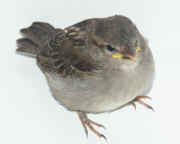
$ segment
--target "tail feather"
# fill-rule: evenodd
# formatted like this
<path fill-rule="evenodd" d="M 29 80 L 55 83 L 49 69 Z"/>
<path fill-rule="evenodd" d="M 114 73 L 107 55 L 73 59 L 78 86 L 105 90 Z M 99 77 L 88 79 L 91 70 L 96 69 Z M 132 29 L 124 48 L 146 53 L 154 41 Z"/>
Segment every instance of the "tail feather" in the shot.
<path fill-rule="evenodd" d="M 23 36 L 31 40 L 35 43 L 39 45 L 39 46 L 43 46 L 55 33 L 56 32 L 55 28 L 50 25 L 47 23 L 38 22 L 34 22 L 30 27 L 22 29 L 21 29 L 20 33 L 21 32 Z"/>
<path fill-rule="evenodd" d="M 56 33 L 56 29 L 49 24 L 48 23 L 38 22 L 34 22 L 30 27 L 22 29 L 20 31 L 23 36 L 24 37 L 18 40 L 17 41 L 17 52 L 18 52 L 24 55 L 28 56 L 32 56 L 32 57 L 36 56 L 40 49 L 41 48 L 46 45 L 49 41 Z"/>
<path fill-rule="evenodd" d="M 24 38 L 20 39 L 18 39 L 17 42 L 17 47 L 18 47 L 16 51 L 20 54 L 31 57 L 35 57 L 39 51 L 40 50 L 38 45 L 36 44 L 32 41 L 28 39 Z"/>

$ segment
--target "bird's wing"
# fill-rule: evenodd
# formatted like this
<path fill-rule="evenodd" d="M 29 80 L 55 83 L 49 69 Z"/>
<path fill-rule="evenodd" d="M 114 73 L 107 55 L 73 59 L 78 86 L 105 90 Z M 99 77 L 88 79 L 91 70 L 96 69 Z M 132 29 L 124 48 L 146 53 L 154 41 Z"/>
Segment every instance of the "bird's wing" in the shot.
<path fill-rule="evenodd" d="M 61 76 L 75 75 L 78 76 L 78 75 L 82 76 L 82 74 L 89 74 L 93 72 L 98 69 L 97 68 L 96 64 L 93 60 L 88 54 L 87 43 L 88 39 L 86 31 L 82 30 L 78 27 L 74 26 L 72 26 L 67 28 L 63 31 L 60 31 L 47 45 L 50 52 L 49 51 L 48 58 L 48 62 L 51 66 L 48 70 L 58 73 Z M 41 59 L 43 59 L 43 54 L 38 58 L 40 58 L 40 62 L 41 64 Z"/>

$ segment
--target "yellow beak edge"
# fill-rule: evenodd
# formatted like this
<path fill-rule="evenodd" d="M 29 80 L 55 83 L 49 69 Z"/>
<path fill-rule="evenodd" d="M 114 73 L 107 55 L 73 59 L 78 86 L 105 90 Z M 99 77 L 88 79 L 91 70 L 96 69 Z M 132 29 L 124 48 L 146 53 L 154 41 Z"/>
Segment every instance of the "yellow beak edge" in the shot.
<path fill-rule="evenodd" d="M 112 54 L 112 58 L 119 58 L 123 57 L 123 54 L 116 52 Z"/>

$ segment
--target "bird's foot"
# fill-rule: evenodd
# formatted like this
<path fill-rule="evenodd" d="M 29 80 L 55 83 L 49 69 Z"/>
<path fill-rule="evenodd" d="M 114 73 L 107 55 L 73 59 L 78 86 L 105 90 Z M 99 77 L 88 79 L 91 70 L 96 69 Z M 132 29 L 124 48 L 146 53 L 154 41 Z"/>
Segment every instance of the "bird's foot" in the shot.
<path fill-rule="evenodd" d="M 136 110 L 136 106 L 135 102 L 139 102 L 138 103 L 143 105 L 149 109 L 152 109 L 150 110 L 154 111 L 153 107 L 147 104 L 140 99 L 147 99 L 151 100 L 151 97 L 147 96 L 137 96 L 135 99 L 128 103 L 128 104 L 132 105 Z"/>
<path fill-rule="evenodd" d="M 78 115 L 81 122 L 84 128 L 86 136 L 88 137 L 88 131 L 87 127 L 96 135 L 101 138 L 103 138 L 107 141 L 106 137 L 95 129 L 93 126 L 93 125 L 99 127 L 106 129 L 105 128 L 104 126 L 89 119 L 88 118 L 86 114 L 82 112 L 78 112 Z"/>

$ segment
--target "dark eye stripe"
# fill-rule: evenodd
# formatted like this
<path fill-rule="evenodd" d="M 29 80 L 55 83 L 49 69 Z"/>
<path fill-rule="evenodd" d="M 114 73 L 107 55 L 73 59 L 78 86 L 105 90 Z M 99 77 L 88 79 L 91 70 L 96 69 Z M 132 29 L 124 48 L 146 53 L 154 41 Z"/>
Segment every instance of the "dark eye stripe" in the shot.
<path fill-rule="evenodd" d="M 108 50 L 112 52 L 113 51 L 115 51 L 115 47 L 114 49 L 111 45 L 108 45 L 106 46 Z"/>

